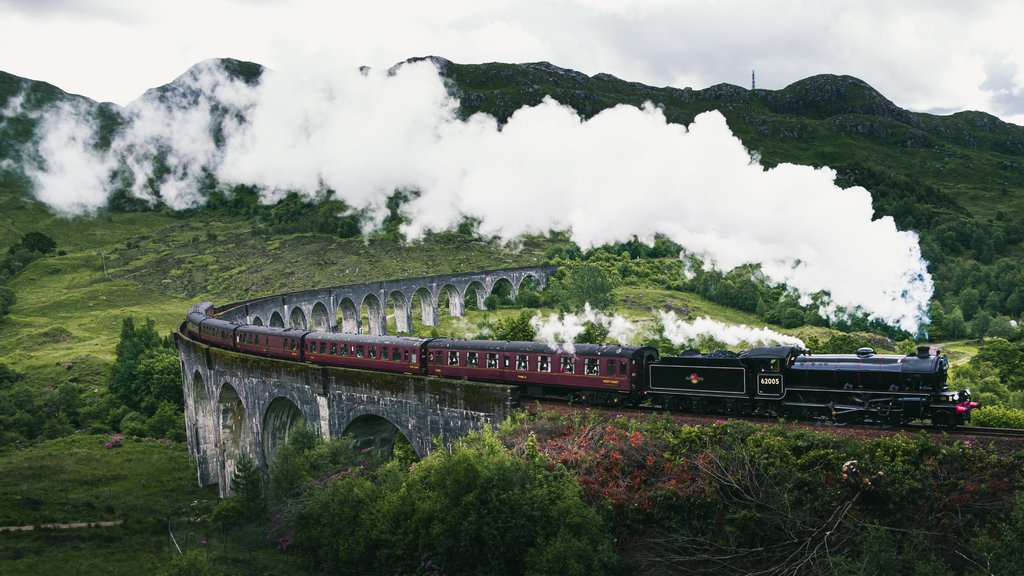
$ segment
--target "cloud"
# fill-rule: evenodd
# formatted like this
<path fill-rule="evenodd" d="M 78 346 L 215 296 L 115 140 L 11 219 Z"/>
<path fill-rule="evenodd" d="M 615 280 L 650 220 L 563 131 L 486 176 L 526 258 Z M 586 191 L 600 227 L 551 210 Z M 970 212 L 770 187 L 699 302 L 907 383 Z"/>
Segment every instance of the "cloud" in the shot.
<path fill-rule="evenodd" d="M 494 118 L 479 113 L 464 121 L 457 116 L 458 106 L 429 60 L 386 71 L 319 68 L 265 73 L 258 88 L 230 80 L 213 63 L 196 68 L 180 82 L 188 99 L 157 99 L 152 93 L 128 107 L 129 125 L 115 140 L 110 158 L 90 158 L 81 129 L 48 124 L 53 144 L 44 150 L 51 163 L 76 161 L 76 170 L 99 169 L 116 159 L 135 173 L 135 195 L 149 198 L 143 183 L 154 175 L 151 161 L 160 154 L 170 170 L 158 189 L 165 202 L 179 208 L 198 202 L 198 175 L 208 169 L 224 182 L 257 185 L 270 202 L 293 190 L 315 198 L 326 186 L 352 206 L 382 215 L 387 197 L 398 188 L 420 193 L 404 209 L 409 220 L 403 231 L 414 240 L 428 230 L 450 229 L 467 216 L 479 219 L 481 233 L 512 239 L 526 233 L 568 229 L 577 245 L 588 247 L 661 233 L 723 270 L 754 261 L 772 282 L 787 284 L 805 296 L 828 291 L 821 313 L 834 316 L 840 308 L 861 308 L 872 317 L 912 331 L 924 320 L 933 285 L 914 233 L 898 230 L 890 217 L 874 220 L 870 193 L 862 188 L 839 189 L 832 169 L 783 164 L 767 170 L 755 161 L 718 112 L 700 113 L 689 127 L 669 123 L 658 107 L 619 105 L 584 121 L 570 108 L 547 97 L 540 105 L 518 109 L 500 129 Z M 40 195 L 67 210 L 75 191 L 39 178 Z M 245 120 L 214 112 L 215 108 L 247 112 Z M 81 206 L 94 206 L 99 197 L 90 189 Z M 213 145 L 215 133 L 223 133 L 224 147 Z"/>
<path fill-rule="evenodd" d="M 78 100 L 65 103 L 41 117 L 39 129 L 41 137 L 37 145 L 37 152 L 42 161 L 41 166 L 31 162 L 24 163 L 25 174 L 33 181 L 36 196 L 59 213 L 66 214 L 78 214 L 93 211 L 105 205 L 110 192 L 110 176 L 115 164 L 112 159 L 95 151 L 96 133 L 91 107 Z"/>

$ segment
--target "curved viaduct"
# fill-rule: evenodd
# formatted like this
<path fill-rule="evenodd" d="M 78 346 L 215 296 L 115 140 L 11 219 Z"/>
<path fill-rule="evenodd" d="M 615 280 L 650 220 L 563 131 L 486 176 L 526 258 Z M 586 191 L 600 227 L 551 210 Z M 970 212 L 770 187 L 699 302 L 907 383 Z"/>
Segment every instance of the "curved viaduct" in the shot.
<path fill-rule="evenodd" d="M 422 458 L 439 442 L 446 446 L 469 431 L 504 420 L 518 403 L 518 389 L 507 386 L 322 366 L 243 354 L 203 344 L 180 331 L 176 335 L 183 377 L 186 427 L 190 457 L 195 462 L 199 485 L 218 484 L 221 496 L 230 495 L 230 482 L 240 455 L 246 453 L 264 470 L 278 447 L 296 426 L 304 423 L 324 437 L 353 436 L 360 446 L 389 454 L 397 434 L 405 436 Z M 288 327 L 356 332 L 362 328 L 357 311 L 375 301 L 377 307 L 369 306 L 370 333 L 387 333 L 385 302 L 395 303 L 396 331 L 409 331 L 413 297 L 422 298 L 423 324 L 436 326 L 438 302 L 446 295 L 452 316 L 463 315 L 466 294 L 474 295 L 481 310 L 486 296 L 501 282 L 508 282 L 514 296 L 527 278 L 533 278 L 539 288 L 545 286 L 555 267 L 534 267 L 361 284 L 291 293 L 217 307 L 218 316 L 238 323 L 258 323 L 265 318 L 289 319 Z"/>

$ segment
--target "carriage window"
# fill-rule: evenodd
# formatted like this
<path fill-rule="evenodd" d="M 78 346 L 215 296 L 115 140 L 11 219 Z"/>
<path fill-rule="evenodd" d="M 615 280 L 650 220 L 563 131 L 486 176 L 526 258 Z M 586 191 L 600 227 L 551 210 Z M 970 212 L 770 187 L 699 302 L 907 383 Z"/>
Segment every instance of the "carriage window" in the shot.
<path fill-rule="evenodd" d="M 407 350 L 402 351 L 403 360 L 408 361 L 409 359 L 409 351 Z M 416 359 L 412 360 L 415 361 L 415 360 Z"/>
<path fill-rule="evenodd" d="M 334 356 L 337 352 L 337 344 L 335 343 L 331 343 L 330 346 L 330 354 Z"/>
<path fill-rule="evenodd" d="M 370 358 L 374 358 L 374 360 L 377 356 L 377 351 L 375 346 L 369 346 L 368 349 L 368 357 Z"/>
<path fill-rule="evenodd" d="M 342 344 L 339 349 L 340 355 L 344 357 L 349 355 L 349 348 L 347 344 Z"/>
<path fill-rule="evenodd" d="M 510 365 L 510 361 L 508 356 L 503 356 L 503 366 L 504 368 L 508 368 Z"/>
<path fill-rule="evenodd" d="M 365 356 L 364 347 L 363 345 L 357 345 L 355 349 L 356 351 L 356 356 L 360 358 L 364 357 Z"/>
<path fill-rule="evenodd" d="M 291 350 L 295 350 L 296 348 L 296 341 L 293 339 L 289 339 L 289 349 Z"/>
<path fill-rule="evenodd" d="M 386 347 L 382 347 L 380 356 L 382 360 L 388 360 L 388 348 Z"/>
<path fill-rule="evenodd" d="M 456 351 L 450 351 L 448 355 L 448 364 L 455 366 L 459 365 L 459 353 Z"/>
<path fill-rule="evenodd" d="M 496 369 L 498 366 L 497 358 L 497 354 L 491 353 L 487 353 L 486 358 L 486 368 Z"/>
<path fill-rule="evenodd" d="M 467 360 L 466 364 L 470 367 L 478 367 L 478 352 L 467 352 Z"/>
<path fill-rule="evenodd" d="M 544 372 L 551 372 L 550 363 L 550 356 L 538 356 L 538 370 Z"/>
<path fill-rule="evenodd" d="M 627 368 L 627 363 L 624 361 L 620 361 L 620 366 L 619 364 L 620 372 L 619 370 L 620 375 L 626 375 L 628 371 Z"/>
<path fill-rule="evenodd" d="M 599 360 L 595 358 L 585 358 L 585 375 L 599 375 Z"/>
<path fill-rule="evenodd" d="M 417 355 L 414 351 L 411 356 L 411 361 L 412 363 L 416 363 L 417 361 Z"/>
<path fill-rule="evenodd" d="M 320 346 L 319 353 L 323 354 L 327 352 L 327 343 L 325 342 L 320 342 Z M 333 349 L 334 345 L 332 342 L 331 346 Z"/>
<path fill-rule="evenodd" d="M 606 369 L 605 374 L 610 376 L 614 376 L 616 371 L 616 361 L 613 359 L 608 359 L 606 363 Z"/>
<path fill-rule="evenodd" d="M 400 361 L 402 356 L 401 350 L 397 348 L 393 348 L 392 351 L 392 360 L 395 361 Z"/>
<path fill-rule="evenodd" d="M 561 357 L 561 372 L 570 374 L 574 373 L 574 357 Z"/>
<path fill-rule="evenodd" d="M 528 356 L 524 354 L 517 354 L 516 357 L 516 370 L 528 370 Z"/>

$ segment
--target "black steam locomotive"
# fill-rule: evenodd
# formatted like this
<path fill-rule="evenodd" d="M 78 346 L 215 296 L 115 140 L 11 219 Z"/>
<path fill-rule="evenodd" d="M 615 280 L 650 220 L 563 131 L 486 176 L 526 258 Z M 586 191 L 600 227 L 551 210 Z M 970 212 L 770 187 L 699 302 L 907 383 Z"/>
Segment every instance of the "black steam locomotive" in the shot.
<path fill-rule="evenodd" d="M 813 355 L 798 347 L 758 347 L 736 354 L 726 352 L 704 355 L 693 352 L 661 357 L 652 347 L 578 344 L 572 347 L 552 347 L 543 343 L 363 335 L 290 329 L 232 323 L 215 317 L 212 303 L 200 303 L 191 309 L 182 328 L 189 337 L 217 347 L 289 360 L 345 367 L 518 385 L 523 396 L 562 398 L 589 404 L 633 406 L 647 404 L 679 411 L 773 416 L 800 419 L 827 419 L 837 422 L 867 421 L 894 424 L 924 419 L 945 427 L 966 423 L 977 404 L 971 401 L 969 391 L 951 392 L 946 385 L 948 361 L 923 346 L 911 355 L 877 355 L 868 347 L 850 355 Z"/>

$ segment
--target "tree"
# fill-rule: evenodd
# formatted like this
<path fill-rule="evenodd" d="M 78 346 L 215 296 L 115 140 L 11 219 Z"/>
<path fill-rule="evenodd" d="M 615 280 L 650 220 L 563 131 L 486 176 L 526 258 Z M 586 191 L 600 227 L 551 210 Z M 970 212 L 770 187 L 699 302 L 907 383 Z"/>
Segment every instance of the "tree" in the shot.
<path fill-rule="evenodd" d="M 0 316 L 8 314 L 11 308 L 16 302 L 16 296 L 14 291 L 10 288 L 6 286 L 0 286 Z"/>
<path fill-rule="evenodd" d="M 147 319 L 143 326 L 137 328 L 133 317 L 127 317 L 123 319 L 119 343 L 115 350 L 116 356 L 108 381 L 108 387 L 112 395 L 126 405 L 138 411 L 145 411 L 151 415 L 155 410 L 159 401 L 147 402 L 149 395 L 155 391 L 168 400 L 174 399 L 181 405 L 181 394 L 180 373 L 176 372 L 178 365 L 175 355 L 173 360 L 174 370 L 170 366 L 170 353 L 159 356 L 159 349 L 165 345 L 156 330 L 153 319 Z M 144 373 L 140 375 L 140 368 L 145 360 Z M 174 387 L 178 388 L 176 393 L 171 391 Z M 148 404 L 144 410 L 143 403 Z"/>
<path fill-rule="evenodd" d="M 257 517 L 264 511 L 265 499 L 263 484 L 263 474 L 256 466 L 249 455 L 243 452 L 238 457 L 233 475 L 230 482 L 230 486 L 234 496 L 245 506 L 248 513 L 251 518 Z"/>
<path fill-rule="evenodd" d="M 497 340 L 522 341 L 532 341 L 536 335 L 536 331 L 530 323 L 532 316 L 532 312 L 523 309 L 518 316 L 514 316 L 501 319 L 495 325 L 493 337 Z"/>
<path fill-rule="evenodd" d="M 980 308 L 981 298 L 979 291 L 971 287 L 963 289 L 960 293 L 960 308 L 965 320 L 972 320 Z"/>
<path fill-rule="evenodd" d="M 975 316 L 971 323 L 971 333 L 977 338 L 983 338 L 987 333 L 992 320 L 992 318 L 987 311 L 981 309 Z"/>
<path fill-rule="evenodd" d="M 610 275 L 600 266 L 584 262 L 570 264 L 561 268 L 552 281 L 553 285 L 549 290 L 558 303 L 570 310 L 582 310 L 587 303 L 598 310 L 610 306 L 613 302 L 612 292 L 614 285 Z"/>
<path fill-rule="evenodd" d="M 966 323 L 963 315 L 961 311 L 958 307 L 954 307 L 952 311 L 946 316 L 943 328 L 945 336 L 955 339 L 962 337 L 966 332 Z"/>
<path fill-rule="evenodd" d="M 47 254 L 53 252 L 56 248 L 57 244 L 54 240 L 43 234 L 38 232 L 31 232 L 24 235 L 20 241 L 20 245 L 31 252 L 36 252 L 40 254 Z"/>
<path fill-rule="evenodd" d="M 172 405 L 180 412 L 184 408 L 183 390 L 179 357 L 172 351 L 163 347 L 149 349 L 142 354 L 133 375 L 134 387 L 139 390 L 140 399 L 139 404 L 145 414 L 152 415 L 156 412 L 158 406 L 164 403 Z"/>

